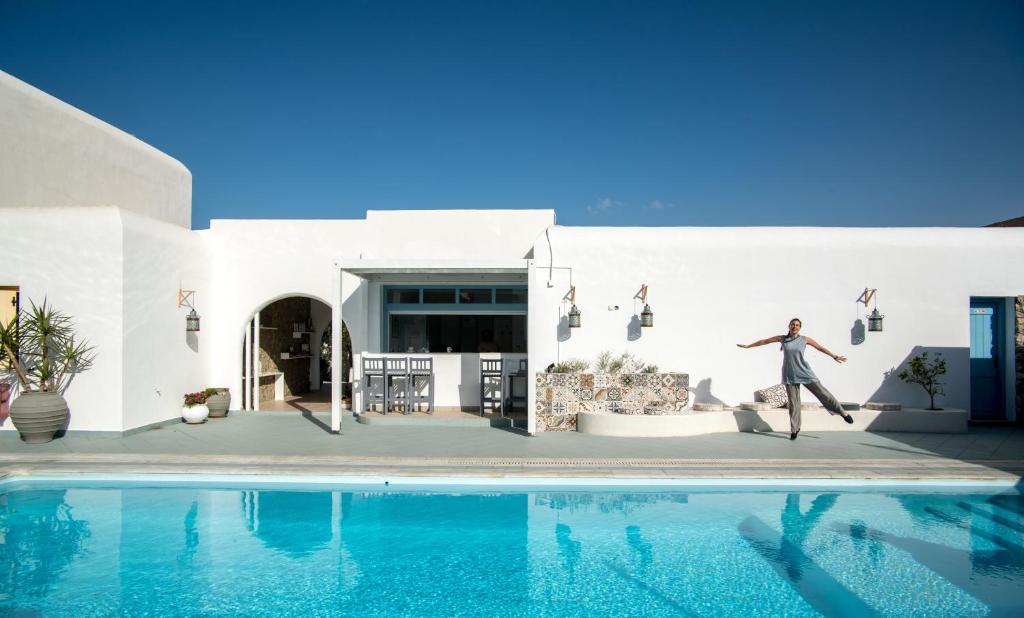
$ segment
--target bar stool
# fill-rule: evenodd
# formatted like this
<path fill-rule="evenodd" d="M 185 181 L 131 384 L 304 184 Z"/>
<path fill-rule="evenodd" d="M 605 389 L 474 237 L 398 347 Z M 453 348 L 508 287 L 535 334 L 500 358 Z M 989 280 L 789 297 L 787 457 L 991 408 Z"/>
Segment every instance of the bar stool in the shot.
<path fill-rule="evenodd" d="M 502 393 L 503 387 L 504 359 L 480 359 L 480 415 L 484 416 L 486 404 L 490 403 L 492 412 L 496 406 L 503 416 Z M 490 394 L 487 393 L 490 386 Z"/>
<path fill-rule="evenodd" d="M 419 404 L 426 403 L 428 414 L 434 414 L 434 389 L 433 358 L 409 358 L 409 399 L 410 407 L 414 412 Z M 426 394 L 421 394 L 422 386 L 426 386 Z"/>
<path fill-rule="evenodd" d="M 409 396 L 410 392 L 409 384 L 408 357 L 384 357 L 384 389 L 385 393 L 384 408 L 384 414 L 388 413 L 396 405 L 402 405 L 404 415 L 411 413 Z M 400 384 L 400 390 L 395 394 L 395 382 Z"/>
<path fill-rule="evenodd" d="M 527 386 L 526 381 L 528 364 L 527 359 L 520 359 L 518 363 L 518 370 L 514 373 L 510 371 L 506 377 L 506 390 L 504 394 L 506 394 L 505 405 L 507 405 L 510 412 L 514 411 L 516 403 L 521 404 L 525 410 L 527 403 L 527 393 L 525 389 L 522 395 L 517 396 L 515 392 L 515 383 L 517 379 L 523 379 L 525 388 Z"/>
<path fill-rule="evenodd" d="M 362 355 L 361 364 L 362 368 L 363 404 L 361 412 L 368 412 L 378 401 L 381 405 L 383 414 L 385 401 L 384 372 L 384 358 L 369 358 Z M 377 380 L 380 388 L 376 392 L 373 387 L 374 380 Z"/>

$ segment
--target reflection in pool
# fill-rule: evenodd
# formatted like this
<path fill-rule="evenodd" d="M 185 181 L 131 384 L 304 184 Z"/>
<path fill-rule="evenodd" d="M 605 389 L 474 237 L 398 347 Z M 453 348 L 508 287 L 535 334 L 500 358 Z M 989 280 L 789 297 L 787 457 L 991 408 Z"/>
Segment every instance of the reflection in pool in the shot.
<path fill-rule="evenodd" d="M 638 492 L 416 493 L 397 491 L 347 491 L 217 490 L 193 488 L 104 488 L 13 485 L 0 495 L 0 614 L 23 612 L 48 614 L 275 615 L 606 615 L 1010 615 L 1024 613 L 1024 499 L 1018 491 L 994 494 L 948 491 L 744 491 Z"/>

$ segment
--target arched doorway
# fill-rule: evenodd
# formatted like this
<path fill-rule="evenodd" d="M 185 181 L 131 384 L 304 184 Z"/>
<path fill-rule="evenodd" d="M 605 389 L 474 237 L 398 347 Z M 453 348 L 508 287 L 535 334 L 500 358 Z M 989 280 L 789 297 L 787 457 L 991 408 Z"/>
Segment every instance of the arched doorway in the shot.
<path fill-rule="evenodd" d="M 330 360 L 330 345 L 327 346 L 328 357 L 324 359 L 323 336 L 330 336 L 332 313 L 330 305 L 322 300 L 311 296 L 296 294 L 272 300 L 253 313 L 244 330 L 242 345 L 242 408 L 247 410 L 312 412 L 330 410 L 332 367 Z M 344 366 L 340 375 L 346 376 L 348 367 Z"/>

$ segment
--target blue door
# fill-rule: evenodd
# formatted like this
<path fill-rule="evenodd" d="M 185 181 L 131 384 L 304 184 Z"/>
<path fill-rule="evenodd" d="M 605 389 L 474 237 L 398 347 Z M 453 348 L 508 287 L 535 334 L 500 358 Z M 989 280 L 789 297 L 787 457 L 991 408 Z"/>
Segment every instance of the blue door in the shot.
<path fill-rule="evenodd" d="M 1005 420 L 1002 364 L 1003 360 L 1003 301 L 998 299 L 986 300 L 973 298 L 970 305 L 970 352 L 971 374 L 971 418 L 982 420 Z"/>

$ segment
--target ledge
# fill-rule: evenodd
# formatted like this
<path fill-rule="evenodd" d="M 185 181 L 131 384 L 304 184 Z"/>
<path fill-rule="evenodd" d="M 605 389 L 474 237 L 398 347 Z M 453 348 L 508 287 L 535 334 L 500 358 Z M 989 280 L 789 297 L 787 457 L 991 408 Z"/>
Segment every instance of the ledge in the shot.
<path fill-rule="evenodd" d="M 577 419 L 577 431 L 594 435 L 632 437 L 676 437 L 740 431 L 745 432 L 767 432 L 788 433 L 790 429 L 788 410 L 780 408 L 764 411 L 753 411 L 730 408 L 723 411 L 659 415 L 632 415 L 579 412 Z M 811 432 L 824 431 L 856 431 L 967 434 L 968 411 L 959 409 L 948 409 L 937 411 L 909 408 L 897 411 L 860 410 L 852 413 L 855 423 L 848 424 L 824 411 L 803 411 L 801 431 Z"/>

